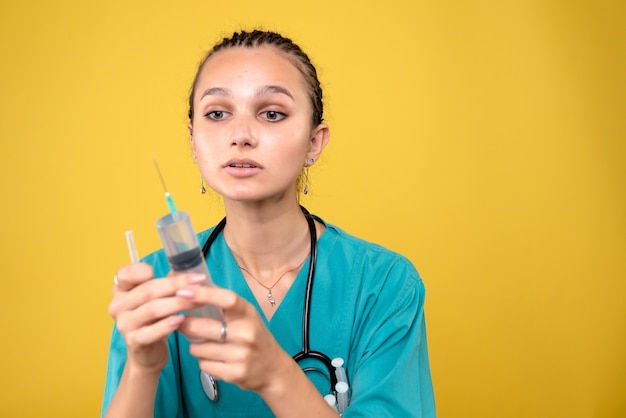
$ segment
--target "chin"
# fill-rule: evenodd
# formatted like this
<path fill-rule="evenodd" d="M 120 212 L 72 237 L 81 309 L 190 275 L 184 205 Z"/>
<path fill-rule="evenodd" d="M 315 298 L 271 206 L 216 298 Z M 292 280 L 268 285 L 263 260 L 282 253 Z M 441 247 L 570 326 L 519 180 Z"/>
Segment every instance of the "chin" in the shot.
<path fill-rule="evenodd" d="M 224 193 L 220 193 L 223 199 L 225 200 L 242 203 L 253 203 L 263 201 L 269 197 L 267 195 L 259 193 L 258 191 L 252 191 L 248 190 L 244 191 L 243 190 L 235 191 L 231 190 Z"/>
<path fill-rule="evenodd" d="M 297 201 L 297 195 L 295 187 L 292 192 L 282 191 L 276 191 L 264 193 L 259 191 L 233 192 L 222 195 L 224 200 L 240 203 L 254 204 L 267 203 L 276 203 L 287 200 Z"/>

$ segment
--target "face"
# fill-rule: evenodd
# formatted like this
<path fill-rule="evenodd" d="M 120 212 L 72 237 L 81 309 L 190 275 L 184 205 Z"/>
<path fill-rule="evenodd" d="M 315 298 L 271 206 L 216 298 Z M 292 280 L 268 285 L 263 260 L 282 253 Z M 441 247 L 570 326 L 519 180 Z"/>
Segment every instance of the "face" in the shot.
<path fill-rule="evenodd" d="M 270 45 L 256 48 L 233 48 L 219 51 L 206 62 L 199 75 L 194 99 L 194 118 L 189 126 L 192 148 L 202 175 L 207 184 L 227 200 L 240 201 L 257 201 L 276 198 L 296 198 L 295 183 L 305 164 L 312 159 L 317 160 L 329 138 L 328 127 L 324 124 L 311 126 L 312 107 L 304 79 L 297 68 L 283 55 Z"/>

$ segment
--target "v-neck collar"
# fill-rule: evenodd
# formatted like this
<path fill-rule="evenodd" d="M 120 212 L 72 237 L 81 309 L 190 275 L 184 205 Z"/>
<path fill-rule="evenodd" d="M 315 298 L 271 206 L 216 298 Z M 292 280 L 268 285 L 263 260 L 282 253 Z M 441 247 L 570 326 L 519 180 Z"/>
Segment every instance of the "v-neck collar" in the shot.
<path fill-rule="evenodd" d="M 253 305 L 267 326 L 271 328 L 271 325 L 277 317 L 281 315 L 281 312 L 287 312 L 286 316 L 300 303 L 303 297 L 311 258 L 307 258 L 280 304 L 278 304 L 275 312 L 270 320 L 266 317 L 255 296 L 238 266 L 233 254 L 223 237 L 221 232 L 209 250 L 209 269 L 216 272 L 213 281 L 219 286 L 227 288 L 235 292 Z M 322 234 L 321 240 L 325 234 Z"/>

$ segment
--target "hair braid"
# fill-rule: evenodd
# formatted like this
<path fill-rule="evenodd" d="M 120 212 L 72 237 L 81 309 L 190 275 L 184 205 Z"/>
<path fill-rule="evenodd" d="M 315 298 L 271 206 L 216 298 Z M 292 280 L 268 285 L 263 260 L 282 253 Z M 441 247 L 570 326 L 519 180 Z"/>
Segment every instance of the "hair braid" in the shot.
<path fill-rule="evenodd" d="M 188 115 L 190 120 L 193 120 L 194 110 L 193 102 L 200 73 L 205 64 L 211 56 L 219 51 L 227 49 L 240 47 L 249 48 L 257 48 L 264 45 L 269 45 L 274 47 L 285 54 L 286 56 L 302 74 L 307 85 L 313 110 L 312 115 L 312 122 L 315 127 L 323 121 L 323 94 L 316 70 L 306 53 L 296 44 L 290 39 L 275 32 L 267 31 L 254 30 L 250 32 L 243 31 L 234 33 L 231 37 L 225 38 L 210 50 L 200 64 L 192 85 L 191 92 L 189 98 L 189 110 Z"/>

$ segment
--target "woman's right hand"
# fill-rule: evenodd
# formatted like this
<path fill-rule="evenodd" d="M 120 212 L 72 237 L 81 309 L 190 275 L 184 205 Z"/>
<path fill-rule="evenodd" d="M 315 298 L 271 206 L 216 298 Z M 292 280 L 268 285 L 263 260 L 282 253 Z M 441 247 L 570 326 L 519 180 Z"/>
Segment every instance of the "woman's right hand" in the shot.
<path fill-rule="evenodd" d="M 180 312 L 188 310 L 193 307 L 189 300 L 176 296 L 178 290 L 202 283 L 206 278 L 201 275 L 192 275 L 186 274 L 171 276 L 153 281 L 153 270 L 150 265 L 143 263 L 137 263 L 122 267 L 117 273 L 117 283 L 113 288 L 113 299 L 110 304 L 108 311 L 117 324 L 117 328 L 123 336 L 127 346 L 127 363 L 137 371 L 145 373 L 160 373 L 167 363 L 168 359 L 167 339 L 170 333 L 178 328 L 185 318 Z"/>

